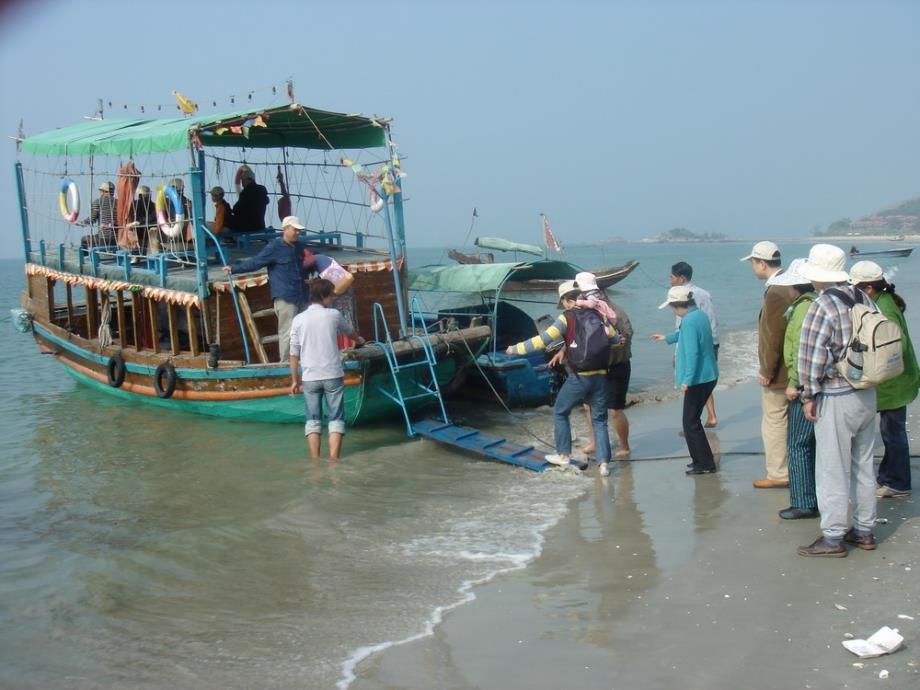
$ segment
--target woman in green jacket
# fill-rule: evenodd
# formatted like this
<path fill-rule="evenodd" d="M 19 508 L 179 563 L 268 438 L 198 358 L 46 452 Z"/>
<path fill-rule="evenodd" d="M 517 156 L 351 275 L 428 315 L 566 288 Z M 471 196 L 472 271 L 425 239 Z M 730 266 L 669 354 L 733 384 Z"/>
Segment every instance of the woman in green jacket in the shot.
<path fill-rule="evenodd" d="M 814 425 L 805 418 L 802 402 L 799 395 L 797 361 L 802 325 L 806 314 L 817 296 L 811 283 L 798 272 L 805 259 L 797 259 L 791 262 L 787 270 L 774 278 L 772 283 L 792 286 L 799 294 L 785 312 L 786 325 L 783 348 L 783 359 L 789 375 L 786 391 L 788 402 L 787 452 L 789 478 L 790 506 L 778 512 L 782 519 L 805 519 L 818 517 L 815 477 L 816 450 Z"/>
<path fill-rule="evenodd" d="M 906 408 L 916 397 L 920 388 L 920 369 L 903 314 L 906 308 L 905 302 L 895 291 L 895 286 L 886 281 L 881 266 L 871 261 L 859 261 L 850 270 L 850 283 L 855 285 L 873 299 L 884 316 L 899 326 L 902 334 L 902 347 L 904 371 L 898 376 L 877 386 L 877 408 L 880 414 L 880 429 L 885 451 L 877 476 L 878 486 L 877 494 L 879 498 L 909 496 L 911 491 L 911 478 L 909 442 L 906 427 Z"/>

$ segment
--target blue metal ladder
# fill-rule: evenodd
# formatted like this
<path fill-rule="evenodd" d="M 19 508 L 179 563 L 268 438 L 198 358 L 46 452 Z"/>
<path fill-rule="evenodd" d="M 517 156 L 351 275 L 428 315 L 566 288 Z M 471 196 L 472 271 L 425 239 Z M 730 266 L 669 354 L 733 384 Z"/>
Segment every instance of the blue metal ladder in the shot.
<path fill-rule="evenodd" d="M 410 305 L 410 332 L 406 336 L 406 340 L 419 343 L 421 347 L 422 359 L 400 363 L 396 356 L 389 328 L 386 321 L 382 306 L 378 303 L 373 304 L 375 344 L 383 350 L 391 373 L 392 387 L 390 391 L 379 385 L 378 390 L 401 408 L 406 425 L 407 433 L 410 437 L 415 435 L 406 404 L 409 401 L 429 397 L 437 399 L 444 424 L 448 421 L 447 415 L 437 378 L 436 370 L 437 360 L 425 324 L 417 298 L 413 298 Z M 412 381 L 420 391 L 407 395 L 403 392 L 399 377 L 399 372 L 420 367 L 426 367 L 430 375 L 430 384 L 423 383 L 417 376 Z"/>
<path fill-rule="evenodd" d="M 406 425 L 408 435 L 412 437 L 417 435 L 467 451 L 475 452 L 490 459 L 540 472 L 555 466 L 546 461 L 544 452 L 536 450 L 533 445 L 526 446 L 503 438 L 492 437 L 473 428 L 452 424 L 448 418 L 436 376 L 436 358 L 417 298 L 413 298 L 410 305 L 411 329 L 407 339 L 419 342 L 425 358 L 401 364 L 397 359 L 382 307 L 377 303 L 373 304 L 375 344 L 383 350 L 391 373 L 392 391 L 378 386 L 378 390 L 401 408 Z M 433 396 L 438 401 L 441 419 L 428 419 L 413 423 L 410 419 L 406 401 Z M 399 372 L 405 369 L 427 366 L 431 377 L 431 384 L 424 384 L 416 378 L 413 382 L 422 392 L 404 396 L 399 379 Z M 580 469 L 586 469 L 586 463 L 572 462 Z"/>

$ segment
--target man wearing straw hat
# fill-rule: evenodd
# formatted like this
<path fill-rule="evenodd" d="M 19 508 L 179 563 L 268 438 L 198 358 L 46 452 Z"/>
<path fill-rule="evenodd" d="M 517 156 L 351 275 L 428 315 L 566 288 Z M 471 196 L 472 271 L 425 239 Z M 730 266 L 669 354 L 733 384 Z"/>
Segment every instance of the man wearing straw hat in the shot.
<path fill-rule="evenodd" d="M 845 268 L 846 255 L 842 249 L 829 244 L 816 244 L 811 248 L 808 258 L 799 272 L 814 285 L 819 295 L 808 310 L 802 325 L 797 364 L 805 417 L 815 423 L 816 455 L 816 490 L 822 535 L 810 545 L 799 547 L 798 554 L 808 557 L 846 557 L 845 542 L 864 550 L 876 549 L 873 531 L 877 507 L 873 452 L 875 431 L 876 391 L 874 387 L 855 389 L 836 369 L 835 362 L 843 356 L 852 337 L 849 307 L 837 293 L 845 294 L 851 301 L 874 307 L 872 300 L 858 289 L 847 284 L 849 276 Z M 855 480 L 853 526 L 847 530 L 851 477 Z"/>

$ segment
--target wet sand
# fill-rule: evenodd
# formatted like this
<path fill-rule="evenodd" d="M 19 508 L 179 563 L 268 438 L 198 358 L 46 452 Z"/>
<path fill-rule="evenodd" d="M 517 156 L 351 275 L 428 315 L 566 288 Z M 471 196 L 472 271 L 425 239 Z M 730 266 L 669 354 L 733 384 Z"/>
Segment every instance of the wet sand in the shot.
<path fill-rule="evenodd" d="M 763 476 L 759 421 L 759 392 L 753 385 L 716 392 L 721 425 L 709 438 L 722 455 L 720 474 L 685 477 L 685 445 L 679 436 L 679 401 L 630 409 L 635 461 L 619 464 L 609 481 L 590 471 L 591 490 L 573 503 L 567 516 L 547 533 L 543 554 L 525 568 L 475 588 L 476 601 L 451 611 L 431 636 L 375 654 L 360 664 L 352 689 L 579 688 L 812 688 L 920 688 L 920 497 L 879 501 L 878 550 L 871 552 L 852 550 L 846 559 L 805 559 L 795 549 L 820 535 L 817 520 L 783 521 L 775 513 L 788 505 L 788 490 L 753 490 L 750 480 Z M 865 639 L 884 624 L 900 630 L 906 646 L 892 655 L 861 661 L 841 646 L 846 632 Z M 916 453 L 920 406 L 913 404 L 912 452 Z M 913 459 L 914 477 L 920 479 L 920 461 Z M 883 668 L 891 674 L 886 681 L 877 676 Z M 675 455 L 673 459 L 644 459 Z"/>

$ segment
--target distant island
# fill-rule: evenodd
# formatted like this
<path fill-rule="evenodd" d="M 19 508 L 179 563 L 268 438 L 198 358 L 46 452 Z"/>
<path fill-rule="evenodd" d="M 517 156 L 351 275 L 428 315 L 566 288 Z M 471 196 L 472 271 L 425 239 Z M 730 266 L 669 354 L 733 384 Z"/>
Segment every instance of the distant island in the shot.
<path fill-rule="evenodd" d="M 688 243 L 711 242 L 723 242 L 728 241 L 728 237 L 722 233 L 709 232 L 697 233 L 691 231 L 685 228 L 673 228 L 673 229 L 663 232 L 654 237 L 646 238 L 641 241 L 645 243 Z"/>
<path fill-rule="evenodd" d="M 843 218 L 828 225 L 826 229 L 816 228 L 813 233 L 816 236 L 842 236 L 887 235 L 896 236 L 920 233 L 920 196 L 906 201 L 892 207 L 883 209 L 858 219 Z"/>

